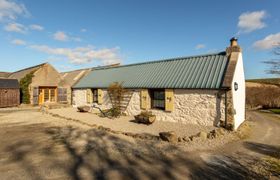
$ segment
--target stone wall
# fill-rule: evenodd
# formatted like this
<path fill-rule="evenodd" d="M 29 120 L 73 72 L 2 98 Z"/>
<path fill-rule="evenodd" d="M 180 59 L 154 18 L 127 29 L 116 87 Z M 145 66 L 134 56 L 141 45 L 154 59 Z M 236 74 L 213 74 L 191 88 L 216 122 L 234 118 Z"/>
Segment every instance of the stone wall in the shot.
<path fill-rule="evenodd" d="M 220 120 L 224 120 L 225 116 L 225 110 L 224 99 L 218 96 L 218 91 L 210 90 L 193 90 L 175 89 L 174 92 L 174 112 L 168 112 L 161 110 L 149 109 L 157 116 L 157 120 L 161 121 L 165 121 L 187 123 L 196 124 L 208 126 L 217 125 Z M 129 115 L 137 115 L 142 111 L 140 107 L 140 90 L 135 89 L 125 113 Z M 74 96 L 73 97 L 74 106 L 86 105 L 86 90 L 78 89 L 73 91 Z M 111 106 L 109 97 L 106 90 L 104 90 L 104 97 L 103 101 L 102 108 L 110 108 Z"/>
<path fill-rule="evenodd" d="M 157 120 L 175 122 L 187 123 L 205 125 L 218 125 L 219 121 L 224 119 L 225 115 L 225 110 L 224 99 L 217 98 L 218 91 L 194 90 L 187 90 L 176 89 L 174 92 L 174 112 L 168 112 L 161 110 L 149 109 L 157 116 Z M 128 107 L 126 113 L 129 115 L 135 115 L 141 113 L 140 102 L 140 90 L 135 90 Z"/>

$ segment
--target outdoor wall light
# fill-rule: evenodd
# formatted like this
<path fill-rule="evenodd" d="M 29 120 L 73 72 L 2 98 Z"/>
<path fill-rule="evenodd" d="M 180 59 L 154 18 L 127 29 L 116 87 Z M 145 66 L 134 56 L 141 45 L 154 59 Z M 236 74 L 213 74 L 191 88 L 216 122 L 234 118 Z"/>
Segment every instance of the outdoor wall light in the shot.
<path fill-rule="evenodd" d="M 234 88 L 236 92 L 238 89 L 238 83 L 236 82 L 234 82 Z"/>

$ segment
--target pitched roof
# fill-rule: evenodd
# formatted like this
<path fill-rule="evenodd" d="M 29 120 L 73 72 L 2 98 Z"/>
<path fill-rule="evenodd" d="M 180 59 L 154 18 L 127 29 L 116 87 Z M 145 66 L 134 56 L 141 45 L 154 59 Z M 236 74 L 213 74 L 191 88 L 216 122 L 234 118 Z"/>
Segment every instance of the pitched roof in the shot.
<path fill-rule="evenodd" d="M 8 78 L 13 79 L 17 79 L 19 81 L 28 74 L 32 72 L 37 70 L 44 65 L 48 63 L 43 63 L 35 66 L 34 66 L 23 69 L 20 70 L 12 73 L 8 76 Z"/>
<path fill-rule="evenodd" d="M 19 88 L 19 84 L 17 79 L 0 79 L 0 88 L 13 88 L 11 89 Z"/>
<path fill-rule="evenodd" d="M 90 68 L 86 68 L 88 69 L 82 69 L 66 72 L 64 72 L 60 73 L 62 78 L 71 86 L 72 86 L 77 82 L 92 69 Z"/>
<path fill-rule="evenodd" d="M 80 80 L 73 88 L 107 88 L 112 82 L 122 82 L 125 88 L 173 88 L 206 89 L 219 89 L 221 87 L 228 62 L 228 58 L 225 52 L 213 54 L 176 58 L 142 63 L 140 63 L 108 68 L 102 68 L 94 70 Z"/>
<path fill-rule="evenodd" d="M 65 72 L 60 73 L 62 78 L 72 87 L 74 85 L 82 78 L 88 74 L 91 70 L 94 70 L 103 68 L 114 67 L 119 66 L 119 63 L 115 63 L 117 64 L 112 64 L 108 65 L 95 67 L 82 69 L 76 70 Z"/>

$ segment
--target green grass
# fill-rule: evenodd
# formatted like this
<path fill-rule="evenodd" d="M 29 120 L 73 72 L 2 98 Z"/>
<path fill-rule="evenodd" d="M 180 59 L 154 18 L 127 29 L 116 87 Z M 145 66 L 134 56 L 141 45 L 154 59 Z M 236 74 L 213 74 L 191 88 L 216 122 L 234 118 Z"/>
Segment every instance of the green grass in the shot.
<path fill-rule="evenodd" d="M 270 111 L 276 114 L 280 114 L 280 109 L 269 109 Z"/>

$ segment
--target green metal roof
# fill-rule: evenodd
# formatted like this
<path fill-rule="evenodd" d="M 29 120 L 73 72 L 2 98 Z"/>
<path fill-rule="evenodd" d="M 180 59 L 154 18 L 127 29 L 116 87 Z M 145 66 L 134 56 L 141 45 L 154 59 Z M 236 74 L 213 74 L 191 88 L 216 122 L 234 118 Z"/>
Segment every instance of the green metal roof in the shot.
<path fill-rule="evenodd" d="M 108 68 L 103 68 L 94 70 L 80 80 L 73 88 L 107 88 L 112 82 L 123 82 L 123 86 L 126 88 L 177 88 L 200 89 L 219 89 L 221 86 L 228 62 L 228 58 L 225 52 L 212 54 L 188 57 L 185 57 L 156 61 L 134 64 L 120 66 Z"/>

